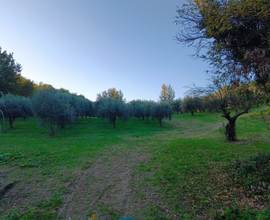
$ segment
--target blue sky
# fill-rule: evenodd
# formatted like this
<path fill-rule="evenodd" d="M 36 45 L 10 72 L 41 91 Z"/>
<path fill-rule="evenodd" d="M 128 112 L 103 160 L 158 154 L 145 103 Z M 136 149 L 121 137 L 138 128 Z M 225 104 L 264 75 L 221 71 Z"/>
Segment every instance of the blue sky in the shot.
<path fill-rule="evenodd" d="M 209 66 L 201 60 L 191 58 L 190 55 L 194 53 L 194 49 L 186 47 L 177 43 L 173 38 L 180 27 L 173 23 L 176 12 L 176 6 L 181 6 L 185 0 L 99 0 L 7 0 L 1 0 L 1 26 L 0 45 L 2 49 L 14 54 L 15 60 L 23 66 L 22 76 L 35 81 L 50 84 L 56 88 L 64 88 L 78 94 L 82 94 L 89 99 L 95 101 L 97 93 L 114 87 L 124 93 L 124 97 L 129 101 L 135 99 L 149 99 L 157 101 L 160 93 L 162 84 L 171 84 L 176 93 L 176 97 L 182 97 L 187 89 L 182 87 L 194 84 L 201 86 L 205 85 L 207 76 L 205 72 Z"/>

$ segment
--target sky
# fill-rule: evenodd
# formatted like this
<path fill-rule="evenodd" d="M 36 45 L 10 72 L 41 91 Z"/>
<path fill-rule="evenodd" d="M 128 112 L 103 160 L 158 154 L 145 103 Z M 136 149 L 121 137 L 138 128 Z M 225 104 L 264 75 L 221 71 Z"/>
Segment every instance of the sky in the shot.
<path fill-rule="evenodd" d="M 176 7 L 184 4 L 187 0 L 70 0 L 0 0 L 1 10 L 0 14 L 1 24 L 0 47 L 10 53 L 14 53 L 15 60 L 23 66 L 21 75 L 37 83 L 41 82 L 49 84 L 58 89 L 63 87 L 73 93 L 81 94 L 94 102 L 98 93 L 113 87 L 122 91 L 127 101 L 138 99 L 158 101 L 162 84 L 171 85 L 175 92 L 176 98 L 182 98 L 187 90 L 186 86 L 190 86 L 194 83 L 199 86 L 205 85 L 207 76 L 205 72 L 209 67 L 206 63 L 199 59 L 195 59 L 190 56 L 196 51 L 191 47 L 186 47 L 178 43 L 174 38 L 180 27 L 174 23 L 174 18 L 177 14 Z"/>

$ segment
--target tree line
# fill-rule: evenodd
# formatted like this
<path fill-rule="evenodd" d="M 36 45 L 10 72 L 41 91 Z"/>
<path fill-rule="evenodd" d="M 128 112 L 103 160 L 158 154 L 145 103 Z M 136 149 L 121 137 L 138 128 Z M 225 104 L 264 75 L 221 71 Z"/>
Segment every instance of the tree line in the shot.
<path fill-rule="evenodd" d="M 101 119 L 107 118 L 115 129 L 117 117 L 124 120 L 134 117 L 145 119 L 149 124 L 149 118 L 158 120 L 161 128 L 162 126 L 162 121 L 165 117 L 171 119 L 173 112 L 171 105 L 166 102 L 157 102 L 151 101 L 135 100 L 128 103 L 126 101 L 121 90 L 118 91 L 114 88 L 109 89 L 98 94 L 95 102 L 90 101 L 83 96 L 69 93 L 67 90 L 62 89 L 58 90 L 53 88 L 44 88 L 34 93 L 32 97 L 24 97 L 17 94 L 13 94 L 9 93 L 5 94 L 1 93 L 3 95 L 0 99 L 0 111 L 9 122 L 10 129 L 14 128 L 13 124 L 16 118 L 22 118 L 35 117 L 39 119 L 41 126 L 49 127 L 51 136 L 55 135 L 57 128 L 64 129 L 66 125 L 71 124 L 79 117 L 85 118 L 90 117 L 97 117 Z"/>
<path fill-rule="evenodd" d="M 15 63 L 13 56 L 5 51 L 1 55 L 0 81 L 2 96 L 0 100 L 0 110 L 2 115 L 9 120 L 9 124 L 11 129 L 16 118 L 23 117 L 21 118 L 34 117 L 39 118 L 41 125 L 50 127 L 50 134 L 54 135 L 57 128 L 65 128 L 66 124 L 71 124 L 79 117 L 97 117 L 101 119 L 107 118 L 115 129 L 117 117 L 124 120 L 134 117 L 141 118 L 148 123 L 150 118 L 158 120 L 161 128 L 163 118 L 171 119 L 173 113 L 186 113 L 190 112 L 193 117 L 195 112 L 212 111 L 219 111 L 223 113 L 222 116 L 228 120 L 225 133 L 229 140 L 235 140 L 236 136 L 235 125 L 237 118 L 248 111 L 254 103 L 263 102 L 269 102 L 269 96 L 265 96 L 265 89 L 269 87 L 269 83 L 260 86 L 253 81 L 248 81 L 240 85 L 232 84 L 229 77 L 225 76 L 221 78 L 213 74 L 209 86 L 203 87 L 191 86 L 184 98 L 175 99 L 175 93 L 171 85 L 162 85 L 158 102 L 147 100 L 133 100 L 127 103 L 123 96 L 123 91 L 111 88 L 98 94 L 95 102 L 90 101 L 82 95 L 72 94 L 67 90 L 62 88 L 58 90 L 49 85 L 40 83 L 39 85 L 34 84 L 31 80 L 26 80 L 20 75 L 21 65 Z M 24 87 L 19 83 L 25 80 L 25 85 L 33 85 L 32 89 L 26 89 L 32 86 Z M 22 87 L 27 95 L 23 96 L 18 92 Z M 233 109 L 235 116 L 231 115 Z M 16 83 L 15 79 L 19 80 Z"/>
<path fill-rule="evenodd" d="M 270 25 L 269 21 L 270 11 L 269 0 L 259 0 L 255 1 L 245 0 L 230 0 L 226 1 L 214 0 L 189 0 L 182 7 L 178 7 L 175 23 L 182 26 L 175 39 L 179 42 L 189 46 L 195 46 L 196 50 L 195 57 L 201 58 L 209 63 L 211 67 L 207 72 L 210 76 L 210 82 L 206 87 L 191 86 L 183 99 L 175 99 L 175 93 L 171 86 L 163 84 L 158 103 L 152 101 L 134 100 L 127 104 L 123 98 L 123 93 L 113 88 L 99 94 L 93 108 L 94 115 L 102 119 L 107 117 L 115 128 L 115 120 L 118 116 L 124 120 L 130 117 L 141 117 L 149 123 L 149 117 L 159 120 L 161 125 L 161 117 L 157 115 L 162 114 L 171 119 L 171 111 L 184 113 L 189 111 L 193 116 L 196 111 L 221 111 L 221 116 L 226 119 L 228 123 L 224 132 L 229 140 L 236 140 L 235 126 L 237 118 L 242 115 L 248 113 L 253 104 L 264 102 L 268 104 L 270 100 L 270 83 L 269 79 L 270 73 Z M 38 85 L 20 76 L 21 65 L 15 62 L 13 55 L 0 51 L 0 90 L 7 96 L 2 101 L 10 96 L 7 92 L 18 95 L 35 98 L 34 94 L 41 96 L 39 90 L 50 87 L 49 85 Z M 67 92 L 64 88 L 54 94 L 61 102 L 63 106 L 67 104 L 66 98 L 60 97 L 59 92 Z M 16 98 L 22 102 L 26 102 L 27 98 Z M 68 103 L 72 107 L 70 112 L 74 112 L 74 104 Z M 0 113 L 5 111 L 3 106 Z M 24 113 L 21 117 L 26 117 Z"/>

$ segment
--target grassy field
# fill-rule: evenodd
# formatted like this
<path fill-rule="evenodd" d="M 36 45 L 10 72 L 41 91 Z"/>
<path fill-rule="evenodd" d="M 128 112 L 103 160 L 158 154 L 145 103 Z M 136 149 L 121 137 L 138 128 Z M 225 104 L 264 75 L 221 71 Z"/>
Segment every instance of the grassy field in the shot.
<path fill-rule="evenodd" d="M 158 121 L 152 121 L 148 124 L 141 119 L 133 118 L 124 122 L 117 120 L 115 130 L 108 120 L 100 120 L 96 118 L 77 119 L 74 124 L 62 130 L 58 129 L 55 136 L 50 137 L 48 128 L 39 128 L 37 119 L 31 118 L 26 120 L 18 119 L 13 123 L 16 129 L 8 130 L 8 122 L 2 123 L 2 131 L 0 135 L 0 208 L 0 219 L 69 219 L 86 219 L 96 214 L 96 220 L 115 219 L 130 217 L 137 219 L 211 219 L 230 208 L 238 206 L 240 210 L 248 206 L 261 211 L 268 207 L 268 196 L 255 197 L 248 195 L 240 186 L 236 186 L 226 170 L 228 165 L 235 159 L 257 154 L 270 149 L 270 132 L 258 113 L 259 110 L 267 111 L 269 107 L 263 105 L 259 108 L 253 108 L 250 114 L 241 116 L 237 122 L 238 142 L 227 142 L 220 130 L 226 122 L 219 112 L 211 113 L 206 112 L 196 113 L 193 117 L 189 114 L 174 115 L 171 121 L 163 121 L 163 128 L 159 128 Z"/>

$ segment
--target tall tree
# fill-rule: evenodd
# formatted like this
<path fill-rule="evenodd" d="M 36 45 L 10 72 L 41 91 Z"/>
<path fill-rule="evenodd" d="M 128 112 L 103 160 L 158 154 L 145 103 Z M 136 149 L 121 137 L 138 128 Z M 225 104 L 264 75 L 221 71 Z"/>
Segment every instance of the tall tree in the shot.
<path fill-rule="evenodd" d="M 270 24 L 269 20 L 270 12 L 270 4 L 269 0 L 258 0 L 254 1 L 248 0 L 190 0 L 176 11 L 178 14 L 175 20 L 176 24 L 181 25 L 181 29 L 175 39 L 189 46 L 195 46 L 197 50 L 196 57 L 202 49 L 207 49 L 208 53 L 200 57 L 209 60 L 215 69 L 215 72 L 221 75 L 225 74 L 230 75 L 231 83 L 238 84 L 248 79 L 255 79 L 260 82 L 263 82 L 269 78 L 270 38 Z"/>
<path fill-rule="evenodd" d="M 53 89 L 55 88 L 53 86 L 48 84 L 43 84 L 45 83 L 41 82 L 36 86 L 38 86 L 37 90 L 41 90 L 46 89 L 46 90 Z"/>
<path fill-rule="evenodd" d="M 167 85 L 163 84 L 162 87 L 162 89 L 159 97 L 160 99 L 160 101 L 172 101 L 175 97 L 175 93 L 171 85 Z"/>
<path fill-rule="evenodd" d="M 0 46 L 0 91 L 1 91 L 5 94 L 10 93 L 14 94 L 18 94 L 19 92 L 19 84 L 18 82 L 20 78 L 20 74 L 22 69 L 22 66 L 18 63 L 16 63 L 14 58 L 13 57 L 13 53 L 9 54 L 5 51 L 2 52 Z"/>
<path fill-rule="evenodd" d="M 106 90 L 98 94 L 97 93 L 97 97 L 96 100 L 99 101 L 99 100 L 104 98 L 107 99 L 111 98 L 115 100 L 117 99 L 122 100 L 123 100 L 123 94 L 121 90 L 119 90 L 119 91 L 114 88 L 109 88 L 106 92 Z"/>
<path fill-rule="evenodd" d="M 123 94 L 121 90 L 118 91 L 114 88 L 110 88 L 109 90 L 108 88 L 108 93 L 110 97 L 110 98 L 114 99 L 118 99 L 122 100 L 123 98 Z"/>
<path fill-rule="evenodd" d="M 32 82 L 30 79 L 26 79 L 25 77 L 20 77 L 19 81 L 18 79 L 19 85 L 19 95 L 21 96 L 28 97 L 32 97 L 35 91 L 33 80 Z"/>

